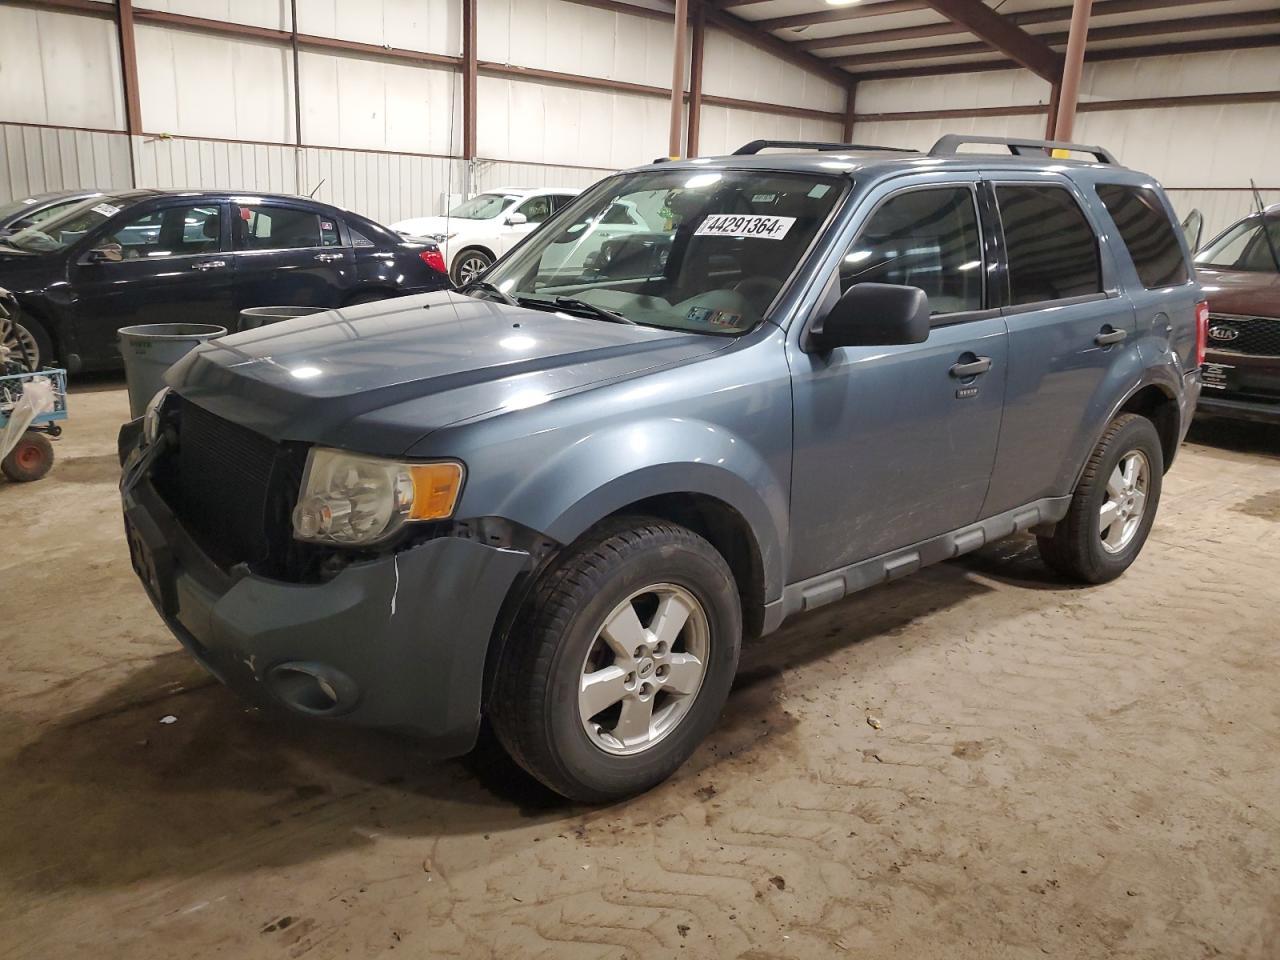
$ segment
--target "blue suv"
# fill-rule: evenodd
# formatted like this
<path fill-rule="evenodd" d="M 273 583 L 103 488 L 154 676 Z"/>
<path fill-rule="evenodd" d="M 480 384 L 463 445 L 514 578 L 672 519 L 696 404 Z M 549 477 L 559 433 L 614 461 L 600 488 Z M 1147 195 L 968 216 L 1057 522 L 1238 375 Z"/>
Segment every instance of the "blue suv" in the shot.
<path fill-rule="evenodd" d="M 144 418 L 121 431 L 123 511 L 134 565 L 162 618 L 198 660 L 246 697 L 321 719 L 409 730 L 429 739 L 441 756 L 468 751 L 485 716 L 514 760 L 551 788 L 581 801 L 604 801 L 648 789 L 680 766 L 715 723 L 731 687 L 743 638 L 774 632 L 785 619 L 1024 530 L 1036 534 L 1045 561 L 1064 576 L 1096 584 L 1121 575 L 1140 553 L 1198 394 L 1207 310 L 1163 189 L 1098 148 L 1034 141 L 950 139 L 925 153 L 848 145 L 751 143 L 732 156 L 653 164 L 601 180 L 467 287 L 293 320 L 204 345 L 174 367 Z M 621 239 L 600 228 L 618 203 L 637 213 L 646 226 Z"/>

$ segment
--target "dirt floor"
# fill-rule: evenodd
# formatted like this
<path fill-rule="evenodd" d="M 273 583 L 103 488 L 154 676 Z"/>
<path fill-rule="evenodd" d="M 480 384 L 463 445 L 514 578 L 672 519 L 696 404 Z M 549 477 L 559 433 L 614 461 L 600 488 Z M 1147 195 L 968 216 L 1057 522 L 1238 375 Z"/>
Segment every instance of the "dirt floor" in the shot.
<path fill-rule="evenodd" d="M 80 388 L 52 476 L 35 485 L 0 485 L 0 957 L 40 958 L 205 958 L 414 956 L 599 958 L 603 957 L 1114 958 L 1280 958 L 1280 429 L 1200 424 L 1168 480 L 1157 526 L 1141 560 L 1121 581 L 1078 590 L 1047 575 L 1030 540 L 1012 540 L 808 616 L 745 651 L 741 679 L 719 728 L 684 771 L 645 798 L 599 810 L 554 801 L 487 746 L 465 760 L 428 764 L 407 740 L 318 728 L 252 712 L 202 673 L 162 628 L 130 570 L 117 508 L 114 436 L 127 404 L 116 379 Z"/>

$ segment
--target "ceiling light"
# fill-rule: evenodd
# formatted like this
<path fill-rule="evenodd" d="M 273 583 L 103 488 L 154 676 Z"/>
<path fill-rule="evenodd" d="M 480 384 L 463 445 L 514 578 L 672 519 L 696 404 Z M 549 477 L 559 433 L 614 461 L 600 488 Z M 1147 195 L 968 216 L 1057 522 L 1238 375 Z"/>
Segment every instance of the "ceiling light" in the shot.
<path fill-rule="evenodd" d="M 860 1 L 858 0 L 826 0 L 826 3 L 833 6 L 850 6 Z"/>

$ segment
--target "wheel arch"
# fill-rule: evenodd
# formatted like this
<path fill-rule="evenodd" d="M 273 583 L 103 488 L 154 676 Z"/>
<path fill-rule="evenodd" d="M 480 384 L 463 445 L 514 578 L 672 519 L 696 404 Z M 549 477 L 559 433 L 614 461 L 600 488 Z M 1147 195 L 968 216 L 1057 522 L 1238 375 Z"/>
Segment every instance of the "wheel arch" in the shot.
<path fill-rule="evenodd" d="M 1179 403 L 1172 390 L 1159 383 L 1149 383 L 1138 388 L 1127 397 L 1112 416 L 1127 412 L 1141 415 L 1152 422 L 1160 438 L 1163 460 L 1163 471 L 1167 472 L 1177 452 L 1181 435 L 1181 416 Z"/>

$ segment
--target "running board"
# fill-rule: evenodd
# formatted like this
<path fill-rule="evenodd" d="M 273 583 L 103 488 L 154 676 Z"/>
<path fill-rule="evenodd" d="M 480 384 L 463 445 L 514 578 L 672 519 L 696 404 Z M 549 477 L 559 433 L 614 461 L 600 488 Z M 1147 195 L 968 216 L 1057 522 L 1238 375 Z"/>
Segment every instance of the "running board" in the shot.
<path fill-rule="evenodd" d="M 923 567 L 968 553 L 996 540 L 1039 526 L 1056 524 L 1067 514 L 1072 498 L 1068 496 L 1039 500 L 931 539 L 785 586 L 781 599 L 765 605 L 763 633 L 770 633 L 789 617 L 839 600 L 852 593 L 914 573 Z"/>

